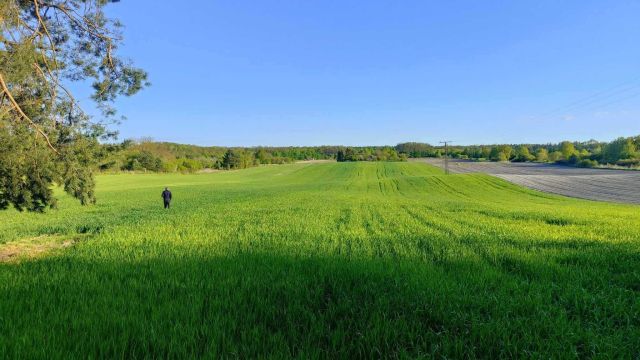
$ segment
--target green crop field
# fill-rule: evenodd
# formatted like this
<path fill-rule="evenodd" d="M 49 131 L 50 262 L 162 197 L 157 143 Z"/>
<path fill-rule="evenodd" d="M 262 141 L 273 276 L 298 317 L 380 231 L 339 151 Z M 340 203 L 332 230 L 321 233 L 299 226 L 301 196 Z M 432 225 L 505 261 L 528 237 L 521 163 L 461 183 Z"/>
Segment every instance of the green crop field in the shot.
<path fill-rule="evenodd" d="M 417 163 L 331 163 L 272 166 L 199 175 L 108 175 L 97 177 L 99 204 L 86 208 L 60 193 L 60 209 L 43 214 L 0 212 L 0 247 L 34 244 L 65 243 L 66 247 L 0 263 L 0 358 L 27 358 L 256 357 L 436 357 L 632 358 L 640 356 L 640 207 L 570 199 L 528 190 L 486 175 L 443 175 L 440 169 Z M 160 193 L 165 185 L 171 187 L 175 199 L 169 212 L 162 209 Z"/>

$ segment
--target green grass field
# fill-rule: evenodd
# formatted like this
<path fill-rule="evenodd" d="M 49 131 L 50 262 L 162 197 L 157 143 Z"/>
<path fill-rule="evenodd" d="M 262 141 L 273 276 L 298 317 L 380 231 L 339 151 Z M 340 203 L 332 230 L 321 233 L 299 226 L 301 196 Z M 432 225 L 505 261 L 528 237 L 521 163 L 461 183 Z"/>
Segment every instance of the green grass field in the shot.
<path fill-rule="evenodd" d="M 75 240 L 75 245 L 39 256 L 0 263 L 0 357 L 55 358 L 66 357 L 264 357 L 437 357 L 632 358 L 640 355 L 640 206 L 590 202 L 534 192 L 485 175 L 443 175 L 439 169 L 416 163 L 332 163 L 271 166 L 201 175 L 108 175 L 98 177 L 98 205 L 84 208 L 61 194 L 60 209 L 43 214 L 0 212 L 0 247 L 18 242 Z M 173 209 L 164 212 L 159 194 L 166 184 L 174 193 Z"/>

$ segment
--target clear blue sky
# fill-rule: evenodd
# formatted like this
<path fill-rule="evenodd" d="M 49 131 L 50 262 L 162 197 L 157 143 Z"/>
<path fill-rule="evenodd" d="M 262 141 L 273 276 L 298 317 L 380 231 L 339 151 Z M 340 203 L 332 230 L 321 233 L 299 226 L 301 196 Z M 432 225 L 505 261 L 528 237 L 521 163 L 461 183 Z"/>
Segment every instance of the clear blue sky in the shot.
<path fill-rule="evenodd" d="M 619 0 L 442 1 L 241 1 L 190 0 L 186 1 L 123 0 L 108 7 L 108 13 L 124 21 L 126 44 L 120 52 L 148 71 L 153 85 L 135 97 L 118 101 L 119 109 L 129 119 L 120 126 L 121 138 L 152 137 L 157 140 L 206 145 L 252 145 L 391 144 L 407 141 L 437 142 L 444 139 L 461 144 L 487 143 L 554 142 L 564 140 L 606 139 L 640 134 L 640 2 Z"/>

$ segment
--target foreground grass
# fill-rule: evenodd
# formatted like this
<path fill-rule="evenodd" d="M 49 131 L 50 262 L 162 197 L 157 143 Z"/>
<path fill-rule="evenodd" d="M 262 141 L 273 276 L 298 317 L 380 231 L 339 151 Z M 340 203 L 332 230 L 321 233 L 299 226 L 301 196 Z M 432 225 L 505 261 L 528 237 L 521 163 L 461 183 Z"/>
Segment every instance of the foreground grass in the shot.
<path fill-rule="evenodd" d="M 204 175 L 112 175 L 98 178 L 100 204 L 85 209 L 63 196 L 60 209 L 44 215 L 0 212 L 0 244 L 45 236 L 80 239 L 76 245 L 46 256 L 0 264 L 0 357 L 167 357 L 216 356 L 341 357 L 417 356 L 478 357 L 632 357 L 640 355 L 640 207 L 575 200 L 538 193 L 483 175 L 444 175 L 436 168 L 414 163 L 336 163 L 276 166 Z M 160 192 L 165 185 L 171 186 L 175 200 L 171 211 L 161 209 Z"/>

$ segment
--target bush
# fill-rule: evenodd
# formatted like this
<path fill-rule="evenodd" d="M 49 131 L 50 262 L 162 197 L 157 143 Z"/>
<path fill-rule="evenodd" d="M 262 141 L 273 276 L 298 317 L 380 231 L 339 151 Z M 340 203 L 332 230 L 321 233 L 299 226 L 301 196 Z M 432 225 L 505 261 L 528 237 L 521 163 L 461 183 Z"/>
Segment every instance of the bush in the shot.
<path fill-rule="evenodd" d="M 177 171 L 184 172 L 190 172 L 188 173 L 196 172 L 202 169 L 203 168 L 202 164 L 198 161 L 193 159 L 178 159 L 177 170 Z"/>
<path fill-rule="evenodd" d="M 580 160 L 580 159 L 579 155 L 574 153 L 575 154 L 570 155 L 570 156 L 567 161 L 567 163 L 574 165 L 575 165 L 579 164 Z"/>
<path fill-rule="evenodd" d="M 250 167 L 255 164 L 254 157 L 254 153 L 240 149 L 228 149 L 226 153 L 224 154 L 222 164 L 223 168 L 228 169 L 242 169 Z"/>
<path fill-rule="evenodd" d="M 106 171 L 114 169 L 118 169 L 116 168 L 117 164 L 117 161 L 113 160 L 110 160 L 99 165 L 98 169 L 101 171 Z"/>
<path fill-rule="evenodd" d="M 627 159 L 623 160 L 620 160 L 616 162 L 616 165 L 628 167 L 631 167 L 640 166 L 640 159 Z"/>
<path fill-rule="evenodd" d="M 585 159 L 578 161 L 576 165 L 577 167 L 586 168 L 593 168 L 598 166 L 598 162 L 594 160 L 586 159 Z"/>
<path fill-rule="evenodd" d="M 548 160 L 551 162 L 557 162 L 561 160 L 562 160 L 562 153 L 558 151 L 554 151 L 548 155 Z"/>
<path fill-rule="evenodd" d="M 163 170 L 163 163 L 161 159 L 152 153 L 148 151 L 142 151 L 134 153 L 128 155 L 123 166 L 122 165 L 122 170 L 135 171 L 159 171 Z"/>
<path fill-rule="evenodd" d="M 172 173 L 177 171 L 178 163 L 177 165 L 177 160 L 172 160 L 174 161 L 167 161 L 163 163 L 163 167 L 162 170 L 163 172 Z"/>

